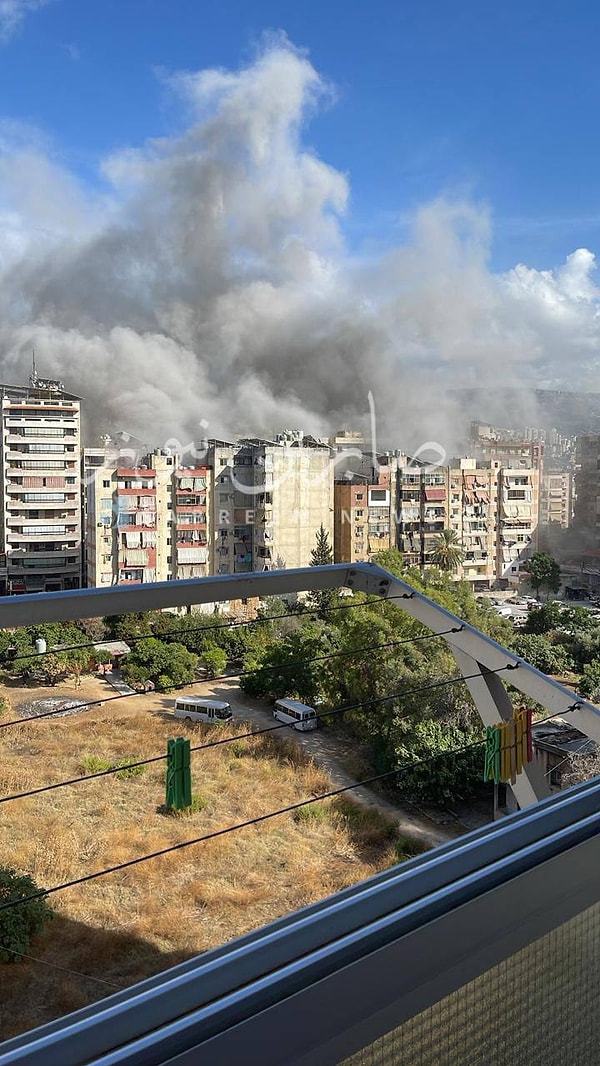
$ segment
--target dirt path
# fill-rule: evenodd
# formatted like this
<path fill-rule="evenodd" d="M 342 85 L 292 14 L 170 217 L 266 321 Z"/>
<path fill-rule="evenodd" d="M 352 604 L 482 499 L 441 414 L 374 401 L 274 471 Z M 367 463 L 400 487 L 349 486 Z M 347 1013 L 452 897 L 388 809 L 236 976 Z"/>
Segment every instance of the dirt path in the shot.
<path fill-rule="evenodd" d="M 441 826 L 386 799 L 367 787 L 360 786 L 352 790 L 353 797 L 366 805 L 375 807 L 397 821 L 400 832 L 428 847 L 434 847 L 455 839 L 462 833 L 457 826 Z M 314 759 L 315 763 L 327 773 L 334 787 L 343 787 L 355 784 L 355 779 L 346 771 L 340 758 L 340 744 L 335 738 L 322 731 L 304 733 L 290 728 L 289 735 Z M 275 724 L 271 710 L 264 702 L 253 699 L 240 691 L 236 682 L 220 681 L 196 686 L 197 691 L 203 695 L 228 700 L 236 717 L 250 722 L 260 728 Z"/>

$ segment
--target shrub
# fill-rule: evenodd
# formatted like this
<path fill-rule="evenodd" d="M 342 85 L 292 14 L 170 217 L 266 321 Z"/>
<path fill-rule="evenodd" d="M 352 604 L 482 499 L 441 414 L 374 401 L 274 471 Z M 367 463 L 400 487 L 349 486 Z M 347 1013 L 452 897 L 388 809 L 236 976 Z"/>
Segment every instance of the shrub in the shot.
<path fill-rule="evenodd" d="M 325 821 L 327 816 L 327 810 L 323 803 L 316 802 L 297 808 L 294 812 L 293 819 L 296 824 L 321 823 Z"/>
<path fill-rule="evenodd" d="M 20 962 L 20 954 L 28 951 L 33 936 L 42 930 L 45 924 L 54 914 L 47 904 L 45 893 L 36 898 L 4 910 L 0 910 L 0 960 L 4 962 Z M 40 891 L 33 879 L 26 875 L 22 875 L 12 868 L 2 867 L 0 871 L 0 906 L 15 900 L 22 900 Z"/>
<path fill-rule="evenodd" d="M 158 808 L 158 812 L 165 815 L 178 818 L 182 817 L 186 817 L 204 810 L 208 805 L 208 799 L 200 793 L 192 793 L 192 801 L 190 805 L 180 810 L 168 808 L 163 804 Z"/>
<path fill-rule="evenodd" d="M 397 861 L 402 862 L 419 855 L 427 850 L 425 846 L 412 838 L 404 836 L 400 836 L 396 843 L 395 849 Z"/>
<path fill-rule="evenodd" d="M 212 647 L 203 652 L 201 656 L 201 663 L 205 668 L 209 678 L 214 678 L 224 673 L 227 665 L 227 654 L 222 648 Z"/>
<path fill-rule="evenodd" d="M 376 807 L 366 806 L 359 803 L 346 796 L 342 796 L 334 801 L 333 806 L 342 820 L 343 826 L 349 833 L 354 843 L 364 846 L 378 846 L 395 837 L 397 832 L 397 824 Z"/>
<path fill-rule="evenodd" d="M 133 755 L 124 757 L 115 762 L 95 755 L 83 757 L 82 764 L 82 768 L 85 773 L 90 774 L 98 773 L 111 770 L 117 770 L 115 777 L 123 779 L 139 776 L 145 771 L 146 766 L 138 766 L 130 767 L 129 764 L 134 763 L 139 760 L 139 755 Z"/>

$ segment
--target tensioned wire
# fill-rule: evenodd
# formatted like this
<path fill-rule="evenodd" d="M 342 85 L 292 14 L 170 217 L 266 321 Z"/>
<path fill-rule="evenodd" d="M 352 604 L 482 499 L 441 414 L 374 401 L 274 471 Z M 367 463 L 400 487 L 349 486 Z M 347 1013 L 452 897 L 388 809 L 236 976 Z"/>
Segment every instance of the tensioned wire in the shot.
<path fill-rule="evenodd" d="M 331 652 L 318 656 L 313 656 L 310 660 L 304 659 L 294 660 L 274 666 L 262 666 L 243 671 L 221 674 L 209 679 L 198 679 L 188 684 L 193 685 L 245 677 L 261 671 L 288 670 L 297 667 L 334 658 L 358 656 L 369 652 L 407 644 L 440 638 L 448 634 L 460 632 L 464 627 L 460 625 L 438 633 L 429 633 L 352 650 Z M 100 706 L 108 702 L 146 695 L 144 691 L 127 692 L 91 701 L 77 703 L 72 709 L 78 712 L 94 706 Z M 40 714 L 22 717 L 4 722 L 0 722 L 0 730 L 15 725 L 63 714 L 70 709 L 63 706 Z"/>
<path fill-rule="evenodd" d="M 326 622 L 319 610 L 306 610 L 302 609 L 275 615 L 251 619 L 244 619 L 213 624 L 187 627 L 183 629 L 174 628 L 163 632 L 151 632 L 129 637 L 123 643 L 132 644 L 149 639 L 167 640 L 192 633 L 204 633 L 208 636 L 215 630 L 225 629 L 234 630 L 252 625 L 259 625 L 290 618 L 304 619 L 317 617 Z M 10 663 L 33 658 L 37 659 L 50 655 L 58 655 L 77 650 L 98 649 L 103 646 L 113 644 L 120 638 L 107 638 L 96 641 L 92 641 L 52 648 L 42 652 L 34 651 L 8 656 L 6 650 L 0 653 L 0 662 Z M 405 593 L 383 597 L 379 597 L 360 603 L 334 605 L 323 608 L 323 612 L 343 611 L 373 606 L 377 604 L 413 597 Z M 333 589 L 320 591 L 337 591 Z"/>
<path fill-rule="evenodd" d="M 455 756 L 482 746 L 486 741 L 482 739 L 463 746 L 410 762 L 396 768 L 326 792 L 247 820 L 243 822 L 196 837 L 89 874 L 40 890 L 27 896 L 0 904 L 0 912 L 97 879 L 132 867 L 147 861 L 191 847 L 267 821 L 271 819 L 374 783 L 397 776 L 418 766 L 427 765 L 440 759 Z M 493 672 L 497 673 L 511 667 L 503 667 Z"/>
<path fill-rule="evenodd" d="M 331 717 L 351 711 L 382 704 L 389 701 L 457 684 L 481 676 L 480 674 L 472 674 L 430 683 L 411 690 L 411 689 L 340 706 L 316 715 L 317 720 Z M 54 790 L 101 777 L 108 776 L 139 767 L 163 761 L 169 757 L 167 753 L 137 761 L 123 764 L 89 774 L 43 786 L 20 793 L 16 793 L 0 798 L 0 804 Z M 222 738 L 200 745 L 190 747 L 190 752 L 197 752 L 224 745 L 241 740 L 264 735 L 284 729 L 294 728 L 293 723 L 279 723 L 275 725 L 243 733 L 238 733 L 231 737 Z M 518 664 L 508 664 L 505 666 L 489 672 L 497 673 L 518 668 Z"/>

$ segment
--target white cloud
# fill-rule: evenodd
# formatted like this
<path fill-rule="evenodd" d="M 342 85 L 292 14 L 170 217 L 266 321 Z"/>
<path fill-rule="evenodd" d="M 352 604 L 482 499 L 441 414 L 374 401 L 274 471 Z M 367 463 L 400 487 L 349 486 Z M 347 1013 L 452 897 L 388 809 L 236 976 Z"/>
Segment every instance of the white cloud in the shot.
<path fill-rule="evenodd" d="M 47 4 L 50 0 L 0 0 L 0 42 L 5 42 L 9 40 L 19 28 L 25 17 L 30 13 L 40 9 Z"/>

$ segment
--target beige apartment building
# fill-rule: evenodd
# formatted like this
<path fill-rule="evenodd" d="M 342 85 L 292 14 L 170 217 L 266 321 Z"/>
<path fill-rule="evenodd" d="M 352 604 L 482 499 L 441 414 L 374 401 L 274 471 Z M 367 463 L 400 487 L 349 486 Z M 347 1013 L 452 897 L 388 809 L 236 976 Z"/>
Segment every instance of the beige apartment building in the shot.
<path fill-rule="evenodd" d="M 503 467 L 499 460 L 482 461 L 472 457 L 453 460 L 449 471 L 450 491 L 450 515 L 449 526 L 456 534 L 457 540 L 464 552 L 464 560 L 456 575 L 473 585 L 475 592 L 493 588 L 517 587 L 526 574 L 522 565 L 537 546 L 539 495 L 539 470 L 534 467 Z"/>
<path fill-rule="evenodd" d="M 88 586 L 147 583 L 157 581 L 203 577 L 209 573 L 208 517 L 210 481 L 206 465 L 183 466 L 178 456 L 164 451 L 156 451 L 135 460 L 111 446 L 85 450 L 83 464 L 85 488 L 86 574 Z"/>
<path fill-rule="evenodd" d="M 540 512 L 539 519 L 541 527 L 552 527 L 556 530 L 570 528 L 572 512 L 572 475 L 570 471 L 558 470 L 549 470 L 543 472 L 541 480 L 540 499 Z"/>
<path fill-rule="evenodd" d="M 334 509 L 333 466 L 329 447 L 298 432 L 278 435 L 274 441 L 252 438 L 229 442 L 213 440 L 209 442 L 208 465 L 212 472 L 211 564 L 212 572 L 222 574 L 302 567 L 309 565 L 320 525 L 327 531 L 333 548 Z"/>
<path fill-rule="evenodd" d="M 80 433 L 80 400 L 66 392 L 59 381 L 40 379 L 34 368 L 28 387 L 0 385 L 2 416 L 2 437 L 0 453 L 2 479 L 2 516 L 0 528 L 0 551 L 7 561 L 0 574 L 1 592 L 9 594 L 54 591 L 77 588 L 81 583 Z"/>

